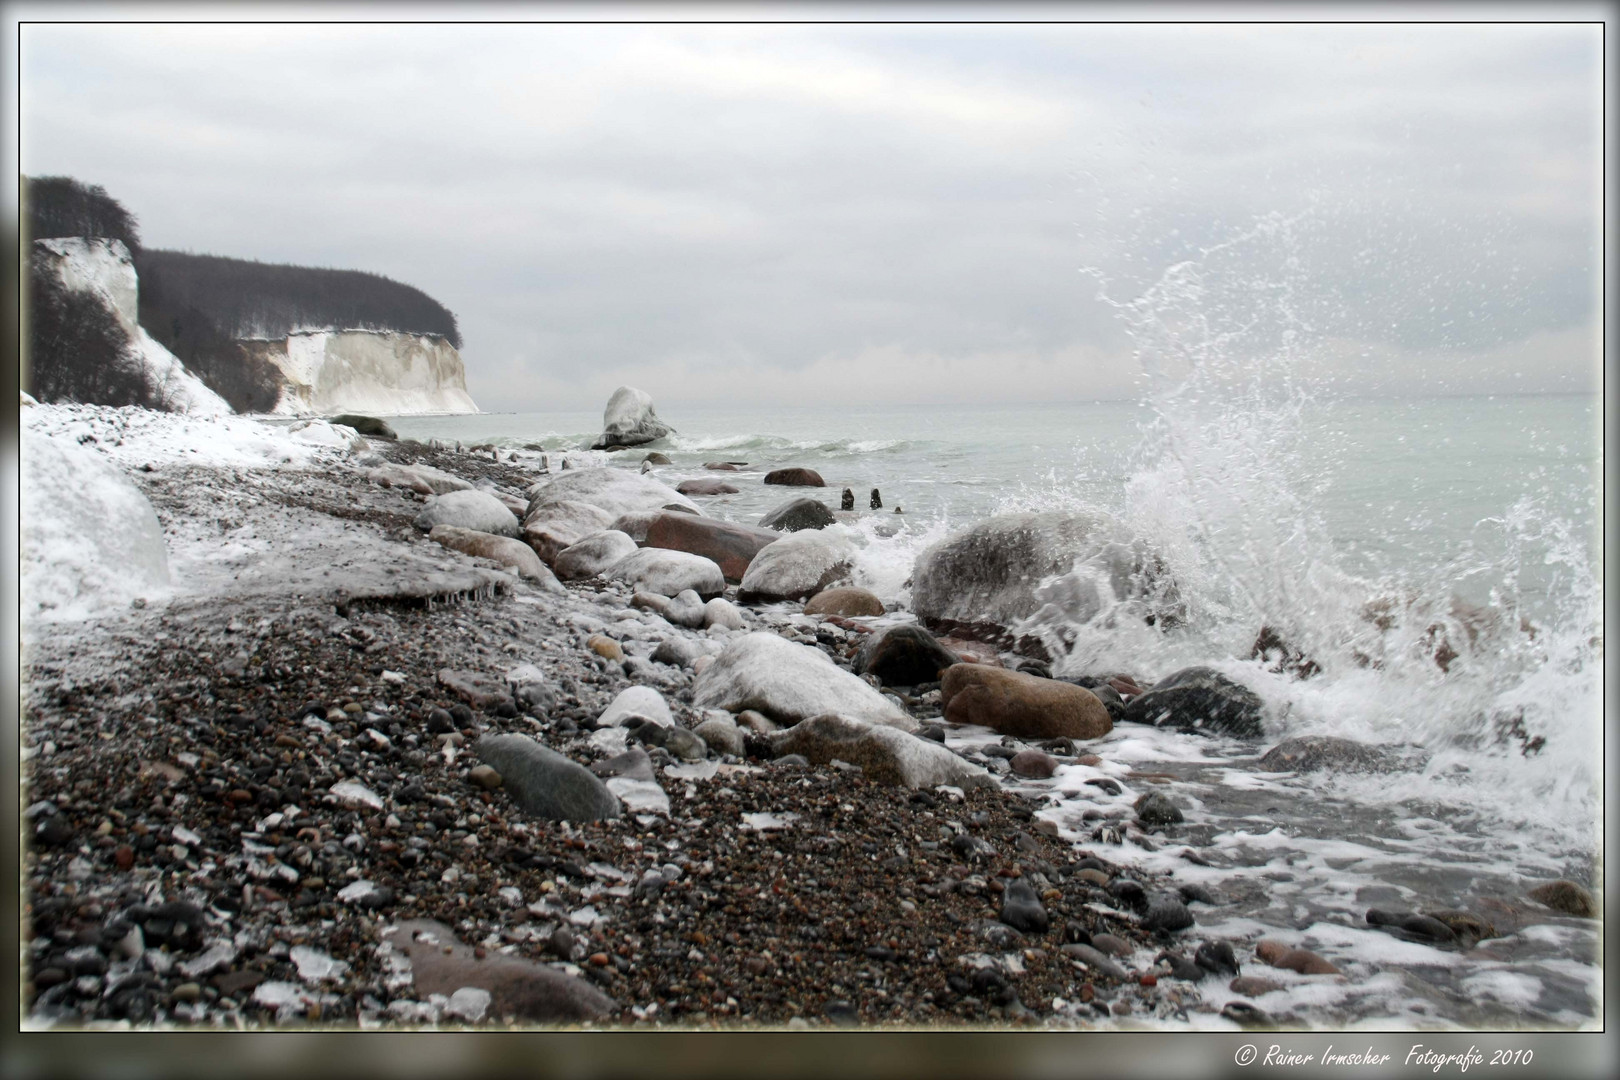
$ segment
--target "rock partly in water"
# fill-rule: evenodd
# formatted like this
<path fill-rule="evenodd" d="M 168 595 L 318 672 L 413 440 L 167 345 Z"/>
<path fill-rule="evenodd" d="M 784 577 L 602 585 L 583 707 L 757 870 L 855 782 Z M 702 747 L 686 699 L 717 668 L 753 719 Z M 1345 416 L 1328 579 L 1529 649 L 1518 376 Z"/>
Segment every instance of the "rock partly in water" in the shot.
<path fill-rule="evenodd" d="M 1147 825 L 1154 826 L 1181 823 L 1185 819 L 1182 811 L 1161 792 L 1151 791 L 1139 796 L 1134 805 L 1138 820 Z"/>
<path fill-rule="evenodd" d="M 891 627 L 868 636 L 861 644 L 852 661 L 852 669 L 857 675 L 870 673 L 886 685 L 910 686 L 939 680 L 943 671 L 959 663 L 958 656 L 946 649 L 928 630 L 914 624 Z"/>
<path fill-rule="evenodd" d="M 889 726 L 869 723 L 834 714 L 826 714 L 809 718 L 770 738 L 777 755 L 800 754 L 813 764 L 825 764 L 835 759 L 860 766 L 865 777 L 880 783 L 917 788 L 931 787 L 944 784 L 964 789 L 997 787 L 997 781 L 986 771 L 971 764 L 939 744 Z"/>
<path fill-rule="evenodd" d="M 592 443 L 592 449 L 603 449 L 616 446 L 633 446 L 647 443 L 670 434 L 675 430 L 658 419 L 651 396 L 636 388 L 621 386 L 614 391 L 605 408 L 603 433 Z"/>
<path fill-rule="evenodd" d="M 1365 917 L 1368 925 L 1383 929 L 1404 939 L 1423 943 L 1451 945 L 1456 943 L 1457 937 L 1451 927 L 1433 917 L 1408 911 L 1369 909 Z"/>
<path fill-rule="evenodd" d="M 770 471 L 763 479 L 763 483 L 770 485 L 825 487 L 825 482 L 815 470 L 799 467 L 792 467 Z"/>
<path fill-rule="evenodd" d="M 856 552 L 853 543 L 842 534 L 821 530 L 807 530 L 784 535 L 758 552 L 748 566 L 741 580 L 738 597 L 744 603 L 796 600 L 811 596 L 847 578 Z"/>
<path fill-rule="evenodd" d="M 523 577 L 533 581 L 546 590 L 560 593 L 564 591 L 554 574 L 541 561 L 532 547 L 520 540 L 448 525 L 437 525 L 429 532 L 429 539 L 446 547 L 476 557 L 485 558 L 511 569 Z"/>
<path fill-rule="evenodd" d="M 473 746 L 477 756 L 501 775 L 504 791 L 529 814 L 547 820 L 590 821 L 619 817 L 620 802 L 598 778 L 583 766 L 525 736 L 506 734 L 481 736 Z"/>
<path fill-rule="evenodd" d="M 638 542 L 649 548 L 658 548 L 684 552 L 713 560 L 728 582 L 740 582 L 750 564 L 760 551 L 780 539 L 779 533 L 704 517 L 665 512 L 651 519 Z"/>
<path fill-rule="evenodd" d="M 1340 974 L 1339 969 L 1331 963 L 1314 952 L 1271 939 L 1262 939 L 1255 944 L 1255 957 L 1270 966 L 1303 974 Z"/>
<path fill-rule="evenodd" d="M 761 517 L 759 523 L 761 527 L 787 532 L 821 529 L 835 522 L 834 513 L 824 504 L 813 497 L 799 497 L 780 504 Z"/>
<path fill-rule="evenodd" d="M 520 535 L 520 527 L 517 517 L 497 498 L 488 492 L 468 488 L 431 497 L 414 521 L 416 528 L 430 532 L 435 526 L 448 525 L 468 530 L 515 538 Z"/>
<path fill-rule="evenodd" d="M 820 649 L 797 644 L 771 633 L 757 632 L 735 639 L 693 683 L 693 705 L 738 713 L 751 709 L 787 726 L 827 712 L 910 731 L 918 726 L 914 719 L 859 678 L 836 666 Z"/>
<path fill-rule="evenodd" d="M 499 953 L 487 953 L 461 943 L 446 924 L 424 919 L 404 921 L 383 931 L 382 940 L 409 960 L 412 983 L 419 998 L 441 995 L 449 999 L 469 987 L 488 994 L 486 1018 L 557 1024 L 594 1021 L 618 1011 L 618 1004 L 583 978 L 576 977 L 537 962 Z"/>
<path fill-rule="evenodd" d="M 1199 733 L 1231 735 L 1241 738 L 1264 737 L 1263 702 L 1254 692 L 1208 667 L 1189 667 L 1176 672 L 1156 683 L 1144 693 L 1131 699 L 1122 715 L 1126 721 Z"/>
<path fill-rule="evenodd" d="M 681 551 L 643 547 L 601 572 L 603 577 L 628 583 L 637 590 L 672 597 L 683 591 L 692 590 L 704 599 L 717 597 L 725 591 L 726 583 L 720 567 L 711 559 Z"/>
<path fill-rule="evenodd" d="M 875 594 L 857 587 L 849 586 L 822 590 L 806 601 L 804 611 L 805 615 L 835 615 L 847 618 L 881 616 L 885 611 L 883 603 Z"/>
<path fill-rule="evenodd" d="M 348 426 L 361 435 L 395 441 L 398 437 L 396 432 L 385 422 L 377 418 L 358 414 L 346 413 L 327 418 L 327 422 L 334 425 Z"/>
<path fill-rule="evenodd" d="M 917 559 L 913 573 L 913 610 L 924 624 L 951 634 L 1011 645 L 1015 639 L 1027 638 L 1021 647 L 1036 652 L 1040 626 L 1081 625 L 1097 616 L 1111 597 L 1136 601 L 1145 620 L 1160 622 L 1174 611 L 1174 591 L 1159 568 L 1158 560 L 1117 522 L 1104 516 L 1050 512 L 1001 515 L 985 520 L 928 548 Z"/>
<path fill-rule="evenodd" d="M 1274 772 L 1310 772 L 1326 770 L 1349 772 L 1390 772 L 1417 766 L 1416 762 L 1383 747 L 1332 736 L 1300 736 L 1285 740 L 1266 752 L 1257 763 L 1260 770 Z"/>
<path fill-rule="evenodd" d="M 578 580 L 596 576 L 638 550 L 637 544 L 627 534 L 610 529 L 592 534 L 561 550 L 554 558 L 552 567 L 558 577 L 564 580 Z"/>
<path fill-rule="evenodd" d="M 1002 734 L 1026 738 L 1047 738 L 1096 739 L 1112 730 L 1112 721 L 1102 703 L 1087 690 L 1065 683 L 978 664 L 956 664 L 946 669 L 940 681 L 946 720 L 951 723 L 984 725 Z"/>
<path fill-rule="evenodd" d="M 1598 912 L 1597 906 L 1590 892 L 1579 884 L 1566 880 L 1558 880 L 1539 885 L 1530 890 L 1528 894 L 1531 899 L 1564 913 L 1585 918 L 1595 917 Z"/>
<path fill-rule="evenodd" d="M 738 493 L 740 489 L 731 484 L 715 479 L 700 478 L 682 481 L 676 486 L 676 490 L 683 496 L 712 496 Z"/>

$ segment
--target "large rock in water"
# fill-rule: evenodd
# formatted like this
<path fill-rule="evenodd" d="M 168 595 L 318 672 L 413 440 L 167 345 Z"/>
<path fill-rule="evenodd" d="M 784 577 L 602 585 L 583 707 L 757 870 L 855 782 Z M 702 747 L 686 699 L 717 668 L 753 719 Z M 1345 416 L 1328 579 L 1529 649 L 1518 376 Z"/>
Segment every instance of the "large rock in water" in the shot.
<path fill-rule="evenodd" d="M 817 499 L 810 497 L 801 497 L 790 500 L 775 507 L 762 516 L 759 522 L 760 527 L 790 532 L 808 529 L 820 529 L 832 524 L 836 521 L 833 511 Z"/>
<path fill-rule="evenodd" d="M 588 1022 L 617 1011 L 618 1004 L 584 979 L 572 976 L 538 962 L 495 952 L 485 954 L 459 941 L 447 925 L 431 920 L 417 919 L 404 921 L 383 931 L 382 940 L 409 960 L 411 978 L 417 999 L 424 1000 L 435 994 L 449 998 L 468 987 L 489 995 L 484 1018 L 497 1021 L 505 1017 L 537 1023 Z"/>
<path fill-rule="evenodd" d="M 414 524 L 424 531 L 431 531 L 435 526 L 444 525 L 516 539 L 520 534 L 520 526 L 517 518 L 498 498 L 486 491 L 469 489 L 449 492 L 429 498 Z"/>
<path fill-rule="evenodd" d="M 1406 756 L 1385 747 L 1366 744 L 1339 737 L 1307 735 L 1287 739 L 1266 752 L 1257 763 L 1259 770 L 1275 772 L 1310 772 L 1328 769 L 1349 772 L 1391 772 L 1420 766 L 1416 755 Z"/>
<path fill-rule="evenodd" d="M 1015 645 L 1015 627 L 1026 620 L 1056 625 L 1089 621 L 1104 609 L 1110 592 L 1114 598 L 1147 598 L 1160 573 L 1157 560 L 1118 523 L 1103 515 L 1050 512 L 994 516 L 927 548 L 918 558 L 913 569 L 912 609 L 930 629 L 1007 646 Z M 1170 615 L 1173 593 L 1165 587 L 1163 602 L 1144 606 L 1143 617 L 1152 622 Z M 1040 640 L 1032 635 L 1019 643 L 1029 652 Z"/>
<path fill-rule="evenodd" d="M 592 445 L 592 449 L 603 449 L 613 446 L 634 446 L 650 442 L 670 434 L 674 430 L 657 417 L 651 396 L 636 388 L 621 386 L 611 396 L 604 410 L 604 431 Z"/>
<path fill-rule="evenodd" d="M 741 580 L 738 597 L 743 602 L 803 599 L 847 578 L 855 553 L 854 545 L 841 533 L 822 530 L 807 530 L 782 535 L 753 558 Z"/>
<path fill-rule="evenodd" d="M 721 595 L 727 586 L 720 568 L 713 560 L 681 551 L 643 547 L 602 572 L 602 577 L 626 582 L 638 590 L 671 598 L 688 589 L 695 591 L 704 600 Z"/>
<path fill-rule="evenodd" d="M 551 571 L 545 567 L 532 547 L 520 540 L 448 525 L 437 525 L 429 532 L 429 539 L 446 547 L 473 556 L 492 560 L 535 582 L 548 591 L 563 592 L 562 587 Z"/>
<path fill-rule="evenodd" d="M 503 789 L 528 813 L 547 820 L 590 821 L 619 817 L 619 801 L 600 779 L 583 766 L 523 735 L 482 735 L 473 746 L 477 756 L 501 775 Z"/>
<path fill-rule="evenodd" d="M 637 543 L 624 533 L 614 530 L 606 530 L 591 535 L 564 549 L 555 558 L 552 565 L 558 577 L 564 580 L 577 580 L 596 576 L 636 551 Z"/>
<path fill-rule="evenodd" d="M 808 719 L 769 738 L 777 755 L 801 754 L 813 764 L 825 764 L 834 758 L 861 767 L 865 776 L 882 784 L 921 788 L 946 784 L 964 789 L 995 788 L 1000 785 L 987 771 L 969 763 L 940 744 L 891 727 L 876 725 L 834 714 L 825 714 Z"/>
<path fill-rule="evenodd" d="M 735 640 L 693 682 L 693 705 L 702 708 L 723 708 L 735 714 L 751 709 L 785 726 L 828 712 L 914 732 L 919 725 L 912 717 L 857 677 L 838 667 L 818 648 L 793 643 L 771 633 L 759 632 Z"/>
<path fill-rule="evenodd" d="M 819 473 L 812 469 L 800 467 L 789 467 L 768 472 L 763 479 L 763 484 L 772 485 L 825 487 L 825 483 Z"/>
<path fill-rule="evenodd" d="M 685 480 L 678 484 L 676 489 L 680 494 L 688 496 L 696 495 L 701 496 L 710 496 L 737 493 L 741 490 L 733 485 L 714 479 L 701 478 Z"/>
<path fill-rule="evenodd" d="M 601 528 L 610 526 L 614 518 L 631 512 L 660 510 L 672 504 L 694 513 L 698 512 L 696 505 L 673 489 L 647 475 L 608 466 L 565 470 L 528 488 L 531 515 L 542 503 L 565 500 L 587 503 L 606 511 L 610 518 Z"/>
<path fill-rule="evenodd" d="M 589 537 L 607 530 L 614 519 L 607 511 L 585 502 L 564 499 L 532 504 L 523 520 L 522 537 L 548 565 L 554 565 L 561 552 Z"/>
<path fill-rule="evenodd" d="M 960 663 L 959 658 L 947 649 L 924 628 L 914 625 L 899 625 L 870 635 L 862 642 L 852 662 L 852 669 L 857 675 L 870 673 L 886 685 L 911 686 L 940 679 L 942 671 Z"/>
<path fill-rule="evenodd" d="M 1002 734 L 1023 738 L 1047 739 L 1051 738 L 1094 739 L 1107 735 L 1114 725 L 1104 705 L 1089 691 L 1071 684 L 985 665 L 963 663 L 947 668 L 940 682 L 946 721 L 951 723 L 983 725 Z"/>
<path fill-rule="evenodd" d="M 1128 702 L 1122 716 L 1125 721 L 1206 734 L 1224 734 L 1244 738 L 1263 738 L 1263 702 L 1255 693 L 1208 667 L 1194 666 L 1175 672 Z"/>
<path fill-rule="evenodd" d="M 686 552 L 713 560 L 720 568 L 727 582 L 739 582 L 758 552 L 782 538 L 779 533 L 709 518 L 664 511 L 650 521 L 640 542 L 646 547 Z"/>

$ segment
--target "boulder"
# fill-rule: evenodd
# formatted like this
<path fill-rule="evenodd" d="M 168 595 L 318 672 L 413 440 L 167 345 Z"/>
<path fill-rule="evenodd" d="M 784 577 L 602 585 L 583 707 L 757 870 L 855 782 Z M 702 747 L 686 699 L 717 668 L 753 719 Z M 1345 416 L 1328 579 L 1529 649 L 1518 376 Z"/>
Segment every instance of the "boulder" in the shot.
<path fill-rule="evenodd" d="M 1085 623 L 1101 612 L 1110 597 L 1141 600 L 1143 617 L 1152 622 L 1172 614 L 1173 595 L 1154 556 L 1112 519 L 1103 515 L 1050 512 L 998 515 L 931 545 L 918 557 L 913 570 L 912 606 L 918 618 L 934 630 L 1009 646 L 1028 630 L 1022 648 L 1036 653 L 1039 640 L 1032 632 L 1043 624 Z"/>
<path fill-rule="evenodd" d="M 616 517 L 636 511 L 659 510 L 671 504 L 696 513 L 697 507 L 674 489 L 647 475 L 608 466 L 568 470 L 543 480 L 528 489 L 531 511 L 541 503 L 565 500 L 587 503 L 608 512 L 609 518 L 602 528 L 608 527 Z"/>
<path fill-rule="evenodd" d="M 673 462 L 665 455 L 658 452 L 650 452 L 645 455 L 643 460 L 645 464 L 658 465 L 669 465 Z"/>
<path fill-rule="evenodd" d="M 578 580 L 596 576 L 637 550 L 637 544 L 627 534 L 614 530 L 605 530 L 590 535 L 560 551 L 554 558 L 552 567 L 558 577 L 564 580 Z"/>
<path fill-rule="evenodd" d="M 739 467 L 736 463 L 726 462 L 705 462 L 702 467 L 709 470 L 724 471 L 739 471 Z"/>
<path fill-rule="evenodd" d="M 778 505 L 761 517 L 759 523 L 761 527 L 790 532 L 808 529 L 820 529 L 835 523 L 834 513 L 824 504 L 813 497 L 799 497 Z"/>
<path fill-rule="evenodd" d="M 680 482 L 676 488 L 678 493 L 685 496 L 711 496 L 741 492 L 739 488 L 726 482 L 714 479 L 691 479 Z"/>
<path fill-rule="evenodd" d="M 949 723 L 983 725 L 1000 733 L 1023 738 L 1048 739 L 1052 738 L 1097 739 L 1111 732 L 1113 723 L 1102 703 L 1091 692 L 1071 684 L 979 664 L 960 663 L 946 669 L 941 680 L 942 702 Z"/>
<path fill-rule="evenodd" d="M 604 410 L 604 430 L 592 445 L 592 449 L 603 449 L 614 446 L 634 446 L 650 442 L 670 434 L 674 430 L 657 417 L 651 397 L 643 391 L 622 385 L 611 396 Z"/>
<path fill-rule="evenodd" d="M 855 555 L 854 544 L 840 532 L 818 531 L 801 531 L 784 535 L 760 551 L 749 564 L 740 584 L 738 599 L 744 603 L 802 599 L 815 594 L 847 577 Z"/>
<path fill-rule="evenodd" d="M 413 918 L 383 930 L 382 940 L 409 960 L 410 974 L 416 997 L 424 1001 L 434 994 L 450 998 L 469 987 L 483 992 L 488 998 L 483 1018 L 497 1021 L 506 1017 L 534 1023 L 557 1024 L 593 1021 L 618 1011 L 618 1004 L 584 979 L 561 972 L 545 964 L 502 953 L 476 950 L 459 941 L 447 925 L 431 920 Z"/>
<path fill-rule="evenodd" d="M 703 600 L 694 590 L 686 589 L 672 597 L 664 613 L 664 618 L 672 624 L 693 629 L 703 628 L 706 616 L 706 608 Z"/>
<path fill-rule="evenodd" d="M 694 729 L 694 733 L 707 745 L 710 750 L 718 754 L 728 754 L 740 758 L 744 756 L 745 750 L 744 738 L 741 730 L 734 721 L 729 718 L 722 719 L 718 717 L 702 722 Z"/>
<path fill-rule="evenodd" d="M 835 587 L 820 591 L 805 603 L 804 615 L 834 615 L 848 618 L 879 616 L 885 613 L 883 602 L 870 591 L 856 587 Z"/>
<path fill-rule="evenodd" d="M 597 719 L 596 724 L 598 728 L 625 726 L 633 718 L 638 717 L 665 727 L 673 727 L 675 722 L 666 702 L 658 692 L 647 686 L 629 686 L 617 696 Z"/>
<path fill-rule="evenodd" d="M 745 623 L 739 610 L 727 600 L 718 597 L 708 600 L 704 608 L 705 612 L 704 627 L 709 628 L 717 626 L 730 630 L 740 630 L 745 628 Z"/>
<path fill-rule="evenodd" d="M 1598 908 L 1590 892 L 1579 884 L 1566 880 L 1557 880 L 1539 885 L 1529 891 L 1529 897 L 1549 907 L 1564 913 L 1585 918 L 1597 917 Z"/>
<path fill-rule="evenodd" d="M 620 803 L 599 778 L 583 766 L 523 735 L 482 735 L 473 746 L 478 757 L 501 774 L 504 791 L 528 813 L 546 820 L 590 821 L 619 817 Z"/>
<path fill-rule="evenodd" d="M 1176 672 L 1158 682 L 1126 705 L 1121 718 L 1125 721 L 1206 734 L 1222 734 L 1245 738 L 1263 738 L 1263 703 L 1255 693 L 1208 667 L 1189 667 Z"/>
<path fill-rule="evenodd" d="M 1335 975 L 1341 973 L 1337 967 L 1317 954 L 1306 949 L 1290 946 L 1274 939 L 1263 939 L 1255 943 L 1254 950 L 1257 959 L 1273 967 L 1289 970 L 1308 975 L 1322 974 Z"/>
<path fill-rule="evenodd" d="M 711 559 L 681 551 L 642 547 L 602 572 L 603 577 L 628 583 L 637 590 L 672 597 L 688 589 L 692 590 L 704 599 L 718 596 L 725 591 L 726 583 L 720 567 Z"/>
<path fill-rule="evenodd" d="M 476 557 L 485 558 L 510 568 L 522 577 L 535 581 L 548 591 L 564 591 L 552 572 L 543 565 L 533 548 L 519 540 L 449 525 L 437 525 L 430 531 L 429 538 L 445 547 Z"/>
<path fill-rule="evenodd" d="M 1406 767 L 1402 757 L 1386 748 L 1331 736 L 1301 736 L 1285 740 L 1266 752 L 1257 763 L 1260 770 L 1275 772 L 1310 772 L 1326 770 L 1349 772 L 1393 772 Z"/>
<path fill-rule="evenodd" d="M 646 547 L 681 551 L 711 559 L 718 565 L 727 582 L 739 582 L 758 552 L 782 538 L 779 533 L 710 518 L 665 512 L 649 520 L 640 542 Z"/>
<path fill-rule="evenodd" d="M 377 418 L 356 414 L 343 414 L 327 418 L 329 424 L 349 426 L 362 436 L 377 437 L 397 442 L 398 435 L 387 423 Z"/>
<path fill-rule="evenodd" d="M 435 526 L 446 525 L 515 539 L 521 534 L 518 520 L 502 502 L 489 492 L 468 489 L 448 492 L 429 498 L 422 511 L 414 521 L 415 526 L 425 532 L 431 531 Z"/>
<path fill-rule="evenodd" d="M 942 671 L 959 663 L 958 658 L 938 642 L 926 629 L 913 624 L 894 626 L 867 636 L 858 649 L 852 662 L 852 669 L 857 675 L 870 673 L 886 685 L 911 686 L 940 679 Z"/>
<path fill-rule="evenodd" d="M 548 565 L 553 565 L 562 551 L 587 538 L 607 530 L 614 518 L 611 514 L 593 505 L 573 500 L 557 500 L 537 505 L 533 504 L 523 519 L 522 534 L 524 539 Z"/>
<path fill-rule="evenodd" d="M 723 709 L 735 713 L 752 709 L 783 725 L 791 725 L 810 717 L 833 712 L 845 717 L 913 731 L 918 725 L 909 715 L 857 677 L 838 667 L 820 649 L 794 643 L 771 633 L 759 632 L 736 638 L 692 684 L 694 706 Z"/>
<path fill-rule="evenodd" d="M 636 511 L 618 516 L 611 522 L 611 530 L 623 532 L 639 545 L 645 542 L 651 524 L 668 512 L 661 509 Z"/>
<path fill-rule="evenodd" d="M 799 467 L 792 467 L 770 471 L 763 479 L 763 483 L 770 485 L 825 487 L 825 482 L 815 470 Z"/>
<path fill-rule="evenodd" d="M 776 755 L 800 754 L 813 764 L 825 764 L 834 759 L 860 766 L 865 777 L 879 783 L 916 788 L 927 788 L 945 784 L 967 789 L 999 787 L 989 772 L 969 763 L 941 745 L 891 727 L 869 723 L 836 714 L 823 714 L 802 721 L 796 725 L 769 738 Z"/>

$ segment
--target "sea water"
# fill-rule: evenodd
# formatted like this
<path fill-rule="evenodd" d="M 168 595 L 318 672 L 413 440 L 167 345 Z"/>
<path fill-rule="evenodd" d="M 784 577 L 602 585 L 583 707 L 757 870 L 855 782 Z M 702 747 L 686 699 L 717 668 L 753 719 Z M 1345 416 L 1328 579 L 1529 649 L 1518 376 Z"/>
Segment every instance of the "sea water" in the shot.
<path fill-rule="evenodd" d="M 1244 971 L 1284 984 L 1253 1003 L 1279 1018 L 1319 1027 L 1592 1027 L 1602 1023 L 1600 921 L 1560 916 L 1524 896 L 1550 878 L 1601 883 L 1602 621 L 1600 401 L 1594 396 L 1355 397 L 1330 392 L 1307 377 L 1312 335 L 1288 273 L 1245 278 L 1235 250 L 1287 241 L 1265 228 L 1168 270 L 1141 294 L 1111 303 L 1134 342 L 1145 389 L 1140 400 L 998 407 L 878 405 L 858 399 L 812 408 L 659 405 L 674 435 L 615 454 L 585 450 L 602 426 L 595 412 L 394 418 L 401 436 L 546 450 L 552 469 L 610 463 L 636 468 L 650 450 L 670 458 L 652 472 L 672 487 L 687 478 L 729 479 L 737 493 L 697 498 L 705 513 L 750 524 L 783 500 L 812 493 L 836 508 L 840 489 L 851 488 L 860 518 L 840 526 L 860 547 L 854 575 L 905 618 L 915 557 L 930 544 L 995 513 L 1099 509 L 1124 523 L 1158 553 L 1183 617 L 1151 625 L 1084 564 L 1040 584 L 1049 604 L 1016 630 L 1044 641 L 1057 676 L 1125 672 L 1146 684 L 1189 664 L 1206 664 L 1253 689 L 1266 704 L 1267 738 L 1258 744 L 1123 724 L 1092 746 L 1100 766 L 1064 765 L 1052 780 L 1024 783 L 1064 835 L 1084 849 L 1207 887 L 1220 903 L 1194 906 L 1199 925 L 1179 936 L 1188 953 L 1207 937 L 1249 944 L 1264 936 L 1312 949 L 1339 966 L 1342 977 L 1298 976 L 1251 962 Z M 1259 771 L 1257 758 L 1280 739 L 1329 734 L 1402 749 L 1415 767 L 1395 773 Z M 1465 951 L 1402 940 L 1366 924 L 1366 909 L 1469 910 L 1496 924 L 1500 935 Z M 1098 825 L 1128 823 L 1137 796 L 1165 789 L 1187 815 L 1167 838 L 1102 835 Z M 1223 1026 L 1224 979 L 1198 984 L 1209 1009 L 1147 1019 L 1168 1026 Z M 1263 627 L 1315 665 L 1307 679 L 1253 652 Z M 788 465 L 818 470 L 827 490 L 764 486 L 763 474 Z M 993 740 L 989 730 L 954 731 L 953 746 Z M 1084 782 L 1106 776 L 1122 787 L 1117 797 Z M 1106 602 L 1065 606 L 1085 586 Z M 737 462 L 737 472 L 707 470 L 709 462 Z"/>

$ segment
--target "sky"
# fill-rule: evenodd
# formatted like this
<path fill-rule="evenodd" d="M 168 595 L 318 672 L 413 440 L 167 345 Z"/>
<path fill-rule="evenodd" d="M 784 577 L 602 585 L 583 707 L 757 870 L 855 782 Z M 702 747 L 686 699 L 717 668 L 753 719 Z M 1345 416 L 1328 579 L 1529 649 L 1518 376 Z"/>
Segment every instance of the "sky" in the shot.
<path fill-rule="evenodd" d="M 1287 348 L 1294 375 L 1341 393 L 1595 392 L 1601 375 L 1602 28 L 1598 25 L 913 24 L 760 25 L 26 24 L 19 27 L 19 166 L 26 175 L 63 174 L 103 186 L 136 216 L 147 246 L 376 272 L 421 288 L 458 315 L 470 393 L 487 412 L 597 408 L 623 383 L 672 404 L 1009 403 L 1131 398 L 1218 350 L 1240 370 L 1252 353 Z M 567 10 L 506 5 L 493 18 L 556 17 Z M 1046 5 L 1036 18 L 1097 18 L 1097 9 Z M 465 11 L 413 6 L 403 18 L 467 17 Z M 802 9 L 810 17 L 863 18 L 864 8 Z M 789 15 L 793 9 L 723 8 L 721 17 Z M 11 17 L 61 18 L 68 9 L 21 6 Z M 957 21 L 993 10 L 955 7 L 937 13 Z M 130 20 L 143 12 L 126 4 L 102 14 Z M 258 18 L 292 19 L 300 10 L 268 8 Z M 713 15 L 675 6 L 656 18 Z M 190 21 L 209 9 L 170 9 Z"/>

